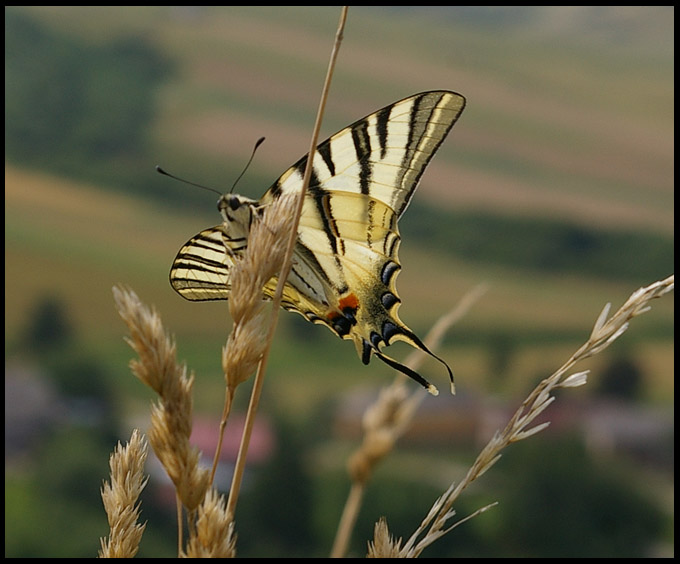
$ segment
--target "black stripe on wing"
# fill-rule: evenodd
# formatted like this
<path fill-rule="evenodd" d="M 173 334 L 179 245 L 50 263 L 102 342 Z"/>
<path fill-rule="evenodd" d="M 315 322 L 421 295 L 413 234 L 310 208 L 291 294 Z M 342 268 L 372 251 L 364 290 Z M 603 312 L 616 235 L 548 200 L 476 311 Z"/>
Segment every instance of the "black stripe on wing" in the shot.
<path fill-rule="evenodd" d="M 243 238 L 235 239 L 226 239 L 222 228 L 218 226 L 200 233 L 184 245 L 180 250 L 174 261 L 170 271 L 170 282 L 172 287 L 186 299 L 194 301 L 203 301 L 228 299 L 230 290 L 229 271 L 232 261 L 225 245 L 229 245 L 231 255 L 240 254 L 246 247 L 246 242 Z"/>
<path fill-rule="evenodd" d="M 371 143 L 371 137 L 368 131 L 368 120 L 365 119 L 358 122 L 351 129 L 352 140 L 355 148 L 356 157 L 360 167 L 359 176 L 360 192 L 369 196 L 372 174 L 372 164 L 369 159 L 372 150 Z"/>

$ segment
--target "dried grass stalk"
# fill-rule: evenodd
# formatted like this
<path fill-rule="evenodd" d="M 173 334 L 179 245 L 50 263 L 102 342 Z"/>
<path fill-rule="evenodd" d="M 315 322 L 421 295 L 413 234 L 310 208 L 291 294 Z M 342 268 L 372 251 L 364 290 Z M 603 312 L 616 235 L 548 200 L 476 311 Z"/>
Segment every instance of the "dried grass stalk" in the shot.
<path fill-rule="evenodd" d="M 222 365 L 226 383 L 224 408 L 220 422 L 218 444 L 215 451 L 210 477 L 211 484 L 216 472 L 224 435 L 236 388 L 250 377 L 257 369 L 273 336 L 264 312 L 264 295 L 271 295 L 267 289 L 275 284 L 275 276 L 280 272 L 285 255 L 288 238 L 293 225 L 296 198 L 295 194 L 285 194 L 266 207 L 252 224 L 247 248 L 243 256 L 235 261 L 230 273 L 231 280 L 230 311 L 233 321 L 233 328 L 222 351 Z"/>
<path fill-rule="evenodd" d="M 233 477 L 227 505 L 228 510 L 233 516 L 237 502 L 241 485 L 249 443 L 260 398 L 271 344 L 278 320 L 279 310 L 282 303 L 285 283 L 291 270 L 293 262 L 293 254 L 297 240 L 297 230 L 305 199 L 305 195 L 310 182 L 321 123 L 322 118 L 337 57 L 342 40 L 347 14 L 348 6 L 342 8 L 330 61 L 310 142 L 309 157 L 306 165 L 300 192 L 294 196 L 295 200 L 294 213 L 290 214 L 283 214 L 286 218 L 290 217 L 291 221 L 288 237 L 283 239 L 286 243 L 286 248 L 280 272 L 272 296 L 273 306 L 267 338 L 267 342 L 258 366 L 247 414 L 241 443 Z M 229 400 L 225 404 L 225 412 Z"/>
<path fill-rule="evenodd" d="M 502 450 L 511 443 L 528 438 L 546 428 L 548 423 L 530 427 L 531 423 L 556 399 L 549 394 L 555 389 L 563 387 L 573 387 L 585 384 L 587 371 L 568 375 L 576 363 L 602 351 L 624 333 L 631 319 L 650 309 L 649 302 L 666 294 L 674 289 L 674 275 L 634 292 L 617 312 L 608 318 L 609 307 L 608 303 L 598 318 L 587 342 L 577 350 L 563 366 L 539 384 L 528 396 L 503 430 L 495 434 L 479 455 L 463 480 L 456 486 L 452 485 L 436 503 L 418 528 L 401 548 L 400 541 L 385 542 L 389 535 L 386 525 L 380 529 L 381 538 L 368 544 L 373 557 L 382 557 L 382 547 L 388 547 L 389 554 L 393 556 L 396 546 L 400 557 L 418 557 L 426 547 L 463 521 L 448 527 L 448 522 L 455 514 L 451 507 L 459 495 L 474 481 L 494 465 L 500 458 Z M 477 511 L 468 518 L 488 509 L 491 505 Z"/>
<path fill-rule="evenodd" d="M 176 344 L 164 331 L 159 314 L 144 305 L 132 290 L 114 286 L 113 292 L 119 313 L 129 328 L 131 337 L 126 340 L 139 356 L 139 360 L 131 360 L 130 367 L 134 374 L 160 396 L 159 401 L 152 406 L 151 424 L 149 439 L 155 453 L 173 482 L 180 500 L 189 511 L 195 510 L 203 499 L 209 483 L 209 471 L 199 468 L 200 451 L 189 443 L 192 427 L 192 397 L 193 375 L 187 378 L 185 366 L 176 364 Z"/>
<path fill-rule="evenodd" d="M 144 475 L 143 470 L 148 451 L 146 443 L 140 432 L 134 429 L 129 443 L 125 447 L 119 443 L 110 458 L 111 483 L 104 482 L 101 493 L 110 528 L 110 537 L 100 539 L 101 547 L 99 551 L 99 558 L 132 558 L 137 552 L 146 524 L 139 524 L 139 507 L 137 501 L 148 480 Z"/>

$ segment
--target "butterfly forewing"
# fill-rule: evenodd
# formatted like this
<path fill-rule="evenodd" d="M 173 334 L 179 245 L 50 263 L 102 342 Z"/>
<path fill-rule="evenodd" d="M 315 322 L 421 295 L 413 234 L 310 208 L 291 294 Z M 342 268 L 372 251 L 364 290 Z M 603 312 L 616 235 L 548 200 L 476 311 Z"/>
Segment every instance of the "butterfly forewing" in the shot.
<path fill-rule="evenodd" d="M 465 99 L 460 95 L 452 92 L 436 91 L 416 95 L 390 105 L 356 122 L 332 136 L 317 148 L 310 190 L 310 196 L 324 191 L 339 192 L 354 192 L 366 194 L 385 203 L 401 216 L 425 168 L 465 107 Z M 307 160 L 306 155 L 284 173 L 262 200 L 288 190 L 299 191 Z"/>
<path fill-rule="evenodd" d="M 415 95 L 388 106 L 358 121 L 337 133 L 316 148 L 310 184 L 303 206 L 292 267 L 284 292 L 283 306 L 304 316 L 311 321 L 324 324 L 342 338 L 353 340 L 364 364 L 374 354 L 390 365 L 401 370 L 426 387 L 430 384 L 418 374 L 383 354 L 381 349 L 397 340 L 402 340 L 434 356 L 413 332 L 402 323 L 396 313 L 400 303 L 395 283 L 400 266 L 397 254 L 400 240 L 397 221 L 407 206 L 425 168 L 464 109 L 465 99 L 458 94 L 446 91 L 433 91 Z M 191 300 L 227 299 L 230 291 L 229 268 L 248 243 L 245 237 L 230 235 L 246 233 L 249 226 L 226 221 L 222 226 L 204 231 L 185 244 L 176 258 L 170 273 L 171 285 L 184 297 Z M 307 160 L 306 155 L 283 174 L 262 197 L 259 205 L 265 205 L 282 194 L 300 191 Z M 276 283 L 274 278 L 264 289 L 265 296 L 271 296 Z"/>

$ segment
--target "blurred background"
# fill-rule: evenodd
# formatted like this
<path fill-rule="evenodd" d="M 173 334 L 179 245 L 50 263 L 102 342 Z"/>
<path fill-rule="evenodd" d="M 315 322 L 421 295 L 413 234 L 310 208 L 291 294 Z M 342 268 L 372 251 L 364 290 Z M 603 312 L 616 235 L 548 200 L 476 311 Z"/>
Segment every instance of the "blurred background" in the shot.
<path fill-rule="evenodd" d="M 190 303 L 177 296 L 168 283 L 168 270 L 180 246 L 198 232 L 220 222 L 214 195 L 156 174 L 155 164 L 195 182 L 228 192 L 259 137 L 267 138 L 236 191 L 257 199 L 307 148 L 340 10 L 328 7 L 5 7 L 5 307 L 6 405 L 5 555 L 11 557 L 92 557 L 108 527 L 99 492 L 115 442 L 128 440 L 133 426 L 147 431 L 152 395 L 130 373 L 126 329 L 113 307 L 111 287 L 122 282 L 159 310 L 167 329 L 177 337 L 179 358 L 195 371 L 195 440 L 210 459 L 224 397 L 219 351 L 231 327 L 226 303 Z M 375 521 L 384 514 L 394 535 L 408 538 L 438 496 L 463 473 L 496 428 L 501 428 L 535 383 L 560 367 L 587 338 L 604 304 L 618 308 L 635 289 L 670 275 L 673 269 L 674 95 L 673 7 L 351 7 L 322 131 L 322 139 L 376 109 L 419 91 L 448 88 L 467 96 L 468 107 L 431 164 L 401 223 L 400 317 L 422 337 L 440 314 L 482 282 L 489 291 L 449 333 L 439 353 L 457 373 L 458 396 L 428 398 L 398 450 L 383 463 L 369 488 L 353 539 L 352 554 L 363 556 Z M 545 415 L 553 424 L 539 436 L 509 448 L 500 463 L 460 500 L 459 517 L 496 500 L 500 505 L 461 526 L 428 549 L 425 556 L 575 557 L 673 556 L 673 508 L 673 297 L 665 296 L 607 351 L 577 368 L 592 370 L 587 387 L 564 392 Z M 361 411 L 393 374 L 379 362 L 363 367 L 350 344 L 286 312 L 280 317 L 237 520 L 239 556 L 327 556 L 347 492 L 346 459 L 359 444 Z M 151 462 L 141 515 L 148 522 L 139 556 L 171 556 L 175 553 L 174 502 L 162 473 Z M 238 414 L 228 431 L 220 484 L 226 490 L 239 427 Z M 435 362 L 421 371 L 444 391 L 446 375 Z M 243 412 L 249 391 L 239 388 L 238 409 Z M 408 347 L 390 349 L 403 360 Z"/>

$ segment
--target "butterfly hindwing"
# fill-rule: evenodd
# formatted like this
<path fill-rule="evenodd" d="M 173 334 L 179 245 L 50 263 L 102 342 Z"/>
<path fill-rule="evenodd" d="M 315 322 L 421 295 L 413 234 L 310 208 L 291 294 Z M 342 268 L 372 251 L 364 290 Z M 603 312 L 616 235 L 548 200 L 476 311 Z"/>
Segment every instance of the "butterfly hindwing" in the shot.
<path fill-rule="evenodd" d="M 284 289 L 283 306 L 304 316 L 310 321 L 326 325 L 341 338 L 353 340 L 362 361 L 367 364 L 372 354 L 415 379 L 426 387 L 430 386 L 420 375 L 383 354 L 381 349 L 399 339 L 434 356 L 414 333 L 399 319 L 397 312 L 400 302 L 396 288 L 396 277 L 401 268 L 398 257 L 400 239 L 397 221 L 406 208 L 426 167 L 464 108 L 466 99 L 453 92 L 433 91 L 415 95 L 390 105 L 356 122 L 332 136 L 317 147 L 310 183 L 303 205 L 291 273 Z M 247 246 L 248 219 L 227 221 L 223 225 L 204 231 L 189 241 L 180 251 L 171 270 L 171 284 L 183 297 L 193 300 L 227 299 L 230 291 L 229 269 L 235 257 Z M 265 205 L 285 193 L 300 191 L 307 160 L 306 155 L 279 178 L 256 204 Z M 269 297 L 276 283 L 274 278 L 263 291 Z"/>
<path fill-rule="evenodd" d="M 181 248 L 173 263 L 170 273 L 171 286 L 183 297 L 191 301 L 224 300 L 229 298 L 231 287 L 229 270 L 233 263 L 234 256 L 246 248 L 246 241 L 232 243 L 233 251 L 227 252 L 228 239 L 226 239 L 223 227 L 219 226 L 203 231 L 194 237 Z"/>

